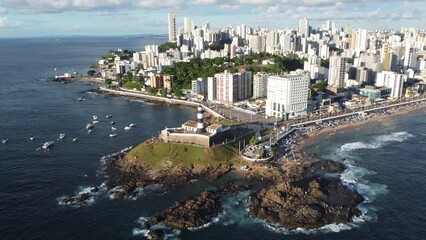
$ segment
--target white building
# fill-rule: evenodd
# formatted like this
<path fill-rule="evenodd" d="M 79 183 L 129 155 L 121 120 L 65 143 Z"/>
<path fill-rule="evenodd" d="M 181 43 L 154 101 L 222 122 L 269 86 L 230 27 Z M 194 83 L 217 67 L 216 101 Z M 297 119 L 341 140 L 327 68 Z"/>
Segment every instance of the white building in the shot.
<path fill-rule="evenodd" d="M 269 74 L 265 72 L 259 72 L 253 76 L 253 94 L 252 98 L 256 99 L 258 98 L 262 98 L 266 97 L 267 91 L 267 80 L 269 76 Z"/>
<path fill-rule="evenodd" d="M 339 88 L 343 88 L 345 85 L 345 78 L 347 66 L 347 59 L 336 55 L 334 55 L 330 57 L 329 62 L 328 86 Z"/>
<path fill-rule="evenodd" d="M 299 20 L 299 25 L 298 32 L 303 36 L 306 38 L 310 37 L 309 36 L 309 25 L 308 20 L 307 18 L 303 18 Z"/>
<path fill-rule="evenodd" d="M 176 13 L 172 12 L 169 12 L 168 15 L 168 28 L 169 42 L 175 42 L 176 40 Z"/>
<path fill-rule="evenodd" d="M 361 29 L 361 28 L 357 31 L 356 36 L 356 50 L 359 51 L 365 51 L 367 49 L 368 45 L 368 33 L 366 29 Z"/>
<path fill-rule="evenodd" d="M 299 74 L 290 74 L 292 75 L 276 76 L 269 76 L 267 86 L 266 115 L 267 116 L 271 116 L 279 118 L 286 118 L 287 116 L 291 117 L 305 115 L 307 114 L 308 90 L 309 84 L 309 80 L 308 76 Z"/>
<path fill-rule="evenodd" d="M 382 71 L 384 72 L 377 73 L 376 82 L 376 86 L 379 87 L 388 87 L 392 89 L 390 97 L 393 98 L 400 98 L 402 97 L 403 87 L 404 82 L 407 81 L 407 76 L 402 74 L 398 74 L 394 72 L 388 71 Z"/>

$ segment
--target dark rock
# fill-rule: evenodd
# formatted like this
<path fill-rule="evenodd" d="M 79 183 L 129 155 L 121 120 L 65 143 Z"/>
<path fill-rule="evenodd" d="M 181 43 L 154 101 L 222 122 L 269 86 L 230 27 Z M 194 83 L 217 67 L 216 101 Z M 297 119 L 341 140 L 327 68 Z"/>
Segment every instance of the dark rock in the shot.
<path fill-rule="evenodd" d="M 150 230 L 148 233 L 148 238 L 150 239 L 157 240 L 155 239 L 160 239 L 164 234 L 165 233 L 161 230 Z"/>
<path fill-rule="evenodd" d="M 151 226 L 151 224 L 147 221 L 146 220 L 143 224 L 143 226 L 147 229 L 149 229 Z"/>
<path fill-rule="evenodd" d="M 316 178 L 314 179 L 306 179 L 290 182 L 286 181 L 265 188 L 250 197 L 250 214 L 265 220 L 272 224 L 280 224 L 288 229 L 294 229 L 300 227 L 309 229 L 316 228 L 333 223 L 346 223 L 351 221 L 354 216 L 359 216 L 360 212 L 357 205 L 363 201 L 362 196 L 346 187 L 337 179 L 328 179 Z"/>
<path fill-rule="evenodd" d="M 150 217 L 150 220 L 155 224 L 156 224 L 164 220 L 163 216 L 159 215 L 154 215 Z"/>
<path fill-rule="evenodd" d="M 173 228 L 180 229 L 185 229 L 197 227 L 201 227 L 211 221 L 211 218 L 216 216 L 222 211 L 219 196 L 215 193 L 209 191 L 205 191 L 196 197 L 189 197 L 182 201 L 174 204 L 173 206 L 165 210 L 162 214 L 164 218 L 164 222 L 169 226 Z"/>
<path fill-rule="evenodd" d="M 97 193 L 99 191 L 99 187 L 95 187 L 91 189 L 90 192 L 95 193 Z"/>

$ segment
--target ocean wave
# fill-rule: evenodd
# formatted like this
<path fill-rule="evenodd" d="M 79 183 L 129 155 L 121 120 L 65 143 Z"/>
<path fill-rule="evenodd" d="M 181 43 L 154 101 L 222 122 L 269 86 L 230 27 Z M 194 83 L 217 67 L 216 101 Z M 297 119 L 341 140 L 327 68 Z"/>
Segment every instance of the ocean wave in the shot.
<path fill-rule="evenodd" d="M 402 142 L 406 140 L 411 137 L 414 137 L 414 135 L 407 132 L 397 132 L 389 134 L 383 135 L 382 135 L 375 137 L 372 141 L 367 143 L 361 142 L 346 143 L 339 148 L 343 151 L 349 151 L 361 149 L 377 149 L 382 147 L 391 142 Z"/>
<path fill-rule="evenodd" d="M 60 197 L 57 198 L 58 205 L 63 206 L 70 206 L 74 207 L 89 206 L 94 204 L 97 197 L 106 191 L 106 183 L 102 183 L 102 184 L 96 187 L 80 187 L 80 192 L 79 190 L 76 194 L 70 195 L 64 195 Z"/>
<path fill-rule="evenodd" d="M 176 229 L 172 229 L 168 227 L 162 222 L 155 224 L 154 224 L 150 221 L 148 217 L 146 217 L 142 216 L 135 222 L 141 226 L 139 227 L 134 228 L 132 232 L 134 237 L 135 236 L 143 236 L 149 239 L 149 235 L 148 235 L 150 230 L 162 230 L 164 233 L 163 239 L 179 239 L 179 235 L 181 234 L 181 231 Z M 149 223 L 149 229 L 144 226 Z"/>

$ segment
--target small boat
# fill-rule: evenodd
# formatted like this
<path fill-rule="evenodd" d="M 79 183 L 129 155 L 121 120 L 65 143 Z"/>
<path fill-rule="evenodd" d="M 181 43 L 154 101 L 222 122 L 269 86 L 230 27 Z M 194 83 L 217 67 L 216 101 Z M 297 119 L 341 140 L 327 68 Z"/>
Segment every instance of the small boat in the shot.
<path fill-rule="evenodd" d="M 2 144 L 6 144 L 8 141 L 8 139 L 6 138 L 2 140 Z"/>
<path fill-rule="evenodd" d="M 132 123 L 128 125 L 130 126 L 128 127 L 135 127 L 137 125 L 133 123 Z"/>
<path fill-rule="evenodd" d="M 81 98 L 76 99 L 79 101 L 83 101 L 83 98 L 79 97 Z"/>
<path fill-rule="evenodd" d="M 115 121 L 111 121 L 111 125 L 114 125 L 116 122 Z"/>
<path fill-rule="evenodd" d="M 112 117 L 112 115 L 106 115 L 106 119 L 108 119 Z"/>
<path fill-rule="evenodd" d="M 31 141 L 35 140 L 35 136 L 30 136 L 30 138 L 29 138 Z"/>
<path fill-rule="evenodd" d="M 76 142 L 78 141 L 78 137 L 74 137 L 76 138 L 72 138 L 74 139 L 71 141 Z"/>
<path fill-rule="evenodd" d="M 118 129 L 114 127 L 111 127 L 112 132 L 113 131 L 116 131 Z"/>
<path fill-rule="evenodd" d="M 112 134 L 109 134 L 109 137 L 113 138 L 111 137 L 116 137 L 118 135 L 114 133 L 110 133 Z"/>
<path fill-rule="evenodd" d="M 65 133 L 61 133 L 59 136 L 59 139 L 64 139 L 65 137 Z"/>
<path fill-rule="evenodd" d="M 48 141 L 50 142 L 45 142 L 42 147 L 44 149 L 48 149 L 52 146 L 54 145 L 54 141 Z"/>
<path fill-rule="evenodd" d="M 94 127 L 94 125 L 89 123 L 89 124 L 86 125 L 86 129 L 93 129 Z"/>
<path fill-rule="evenodd" d="M 93 120 L 92 123 L 95 124 L 99 123 L 99 120 Z"/>
<path fill-rule="evenodd" d="M 124 130 L 130 130 L 132 128 L 130 126 L 126 126 L 125 125 Z"/>
<path fill-rule="evenodd" d="M 97 120 L 97 116 L 95 115 L 93 115 L 93 120 Z"/>

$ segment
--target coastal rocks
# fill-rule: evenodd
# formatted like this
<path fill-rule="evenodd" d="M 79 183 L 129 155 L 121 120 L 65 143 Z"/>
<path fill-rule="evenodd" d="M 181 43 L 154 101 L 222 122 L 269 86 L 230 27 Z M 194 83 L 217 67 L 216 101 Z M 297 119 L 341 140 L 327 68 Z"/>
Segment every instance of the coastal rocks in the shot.
<path fill-rule="evenodd" d="M 164 219 L 164 223 L 169 226 L 176 229 L 184 229 L 195 228 L 200 227 L 211 222 L 212 218 L 218 216 L 222 210 L 220 200 L 218 194 L 210 191 L 204 191 L 199 195 L 195 197 L 189 197 L 182 201 L 176 203 L 171 207 L 167 209 L 159 216 L 155 216 L 151 217 L 151 221 L 155 220 L 157 222 Z"/>
<path fill-rule="evenodd" d="M 337 224 L 350 222 L 352 218 L 361 214 L 356 206 L 364 200 L 361 195 L 348 189 L 337 179 L 313 178 L 315 179 L 306 179 L 290 182 L 286 181 L 265 188 L 250 197 L 250 215 L 266 220 L 269 224 L 279 225 L 291 230 L 299 227 L 309 229 L 321 227 L 325 225 L 335 223 Z"/>
<path fill-rule="evenodd" d="M 162 230 L 158 229 L 156 230 L 150 230 L 147 235 L 147 238 L 150 239 L 154 240 L 161 239 L 163 237 L 164 233 Z"/>

